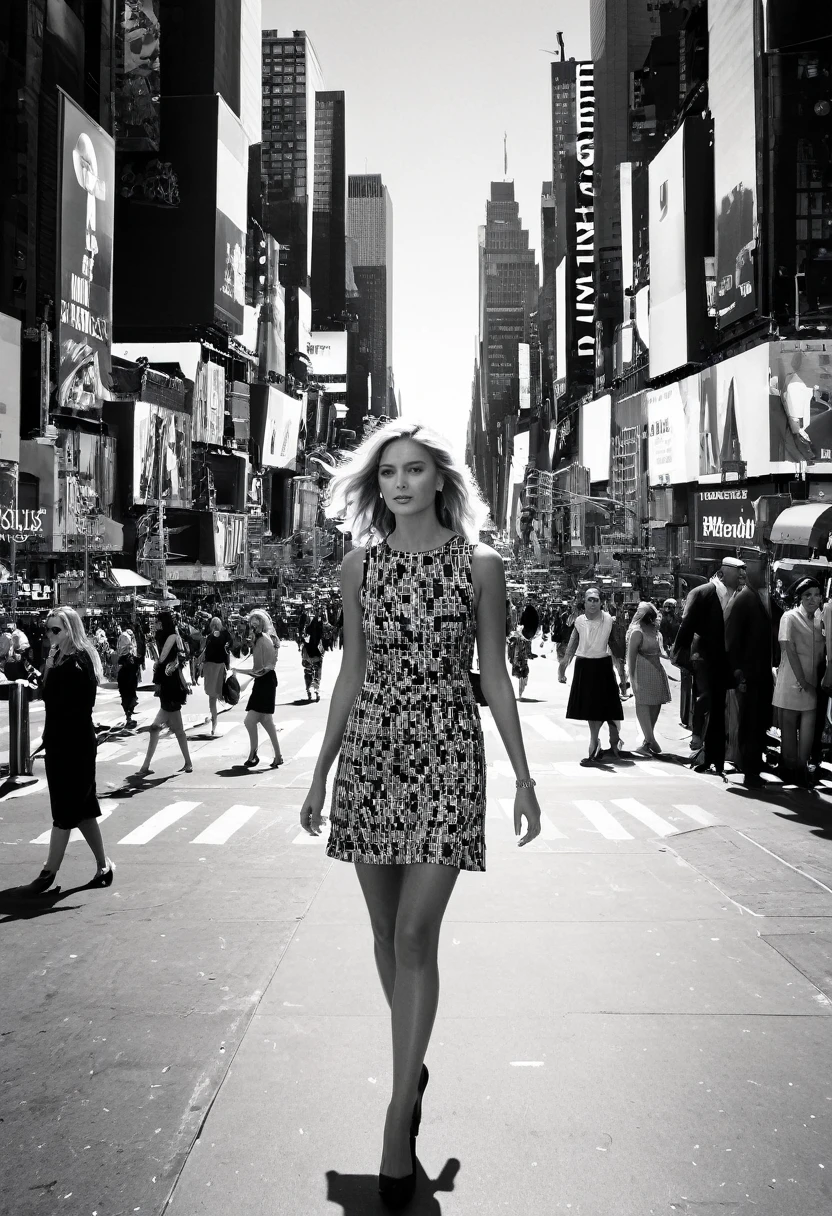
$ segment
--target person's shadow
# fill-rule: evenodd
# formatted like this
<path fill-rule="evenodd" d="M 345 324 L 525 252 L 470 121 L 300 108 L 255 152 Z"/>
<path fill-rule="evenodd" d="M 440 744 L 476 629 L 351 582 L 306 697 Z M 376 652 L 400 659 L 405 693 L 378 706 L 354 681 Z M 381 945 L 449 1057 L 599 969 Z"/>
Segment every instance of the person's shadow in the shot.
<path fill-rule="evenodd" d="M 93 888 L 87 883 L 71 888 L 54 887 L 39 895 L 33 895 L 27 891 L 26 886 L 10 888 L 0 891 L 0 925 L 23 920 L 30 920 L 43 916 L 73 911 L 77 910 L 82 904 L 64 904 L 63 901 L 83 891 Z"/>
<path fill-rule="evenodd" d="M 377 1175 L 356 1174 L 342 1174 L 334 1170 L 328 1170 L 327 1175 L 327 1201 L 341 1205 L 343 1216 L 374 1216 L 388 1211 L 379 1197 Z M 435 1181 L 429 1179 L 417 1159 L 417 1183 L 413 1199 L 407 1206 L 408 1216 L 437 1216 L 442 1212 L 437 1196 L 441 1192 L 451 1193 L 454 1189 L 454 1181 L 460 1169 L 460 1161 L 450 1157 Z"/>

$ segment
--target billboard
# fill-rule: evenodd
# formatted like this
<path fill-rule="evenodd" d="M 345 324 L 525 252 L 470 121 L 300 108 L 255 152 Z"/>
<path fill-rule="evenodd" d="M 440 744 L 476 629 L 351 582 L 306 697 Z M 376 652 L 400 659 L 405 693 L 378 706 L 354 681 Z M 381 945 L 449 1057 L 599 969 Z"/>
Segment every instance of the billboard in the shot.
<path fill-rule="evenodd" d="M 709 107 L 713 117 L 714 145 L 716 300 L 718 325 L 722 329 L 753 313 L 757 306 L 752 251 L 756 246 L 757 200 L 756 174 L 757 140 L 755 98 L 755 63 L 758 52 L 755 28 L 756 5 L 748 0 L 711 0 L 708 5 L 709 47 L 708 81 Z"/>
<path fill-rule="evenodd" d="M 561 387 L 559 392 L 556 386 L 555 393 L 556 398 L 562 396 L 566 387 L 567 363 L 567 322 L 566 281 L 566 259 L 564 256 L 557 265 L 555 274 L 556 294 L 555 324 L 556 328 L 555 347 L 555 383 Z"/>
<path fill-rule="evenodd" d="M 247 228 L 248 184 L 248 143 L 243 126 L 222 98 L 218 97 L 216 180 L 216 216 L 214 272 L 215 276 L 214 309 L 218 317 L 228 323 L 235 335 L 243 332 L 245 296 L 245 235 Z"/>
<path fill-rule="evenodd" d="M 612 400 L 610 395 L 606 394 L 596 400 L 583 403 L 580 413 L 580 464 L 589 470 L 590 482 L 607 481 L 610 475 L 611 431 L 611 410 Z"/>
<path fill-rule="evenodd" d="M 20 458 L 20 392 L 21 370 L 21 324 L 18 320 L 0 312 L 0 460 L 18 463 Z"/>
<path fill-rule="evenodd" d="M 819 340 L 809 341 L 782 340 L 770 343 L 769 380 L 769 454 L 773 471 L 793 472 L 796 464 L 804 462 L 818 472 L 832 472 L 832 342 Z"/>
<path fill-rule="evenodd" d="M 519 409 L 529 411 L 531 407 L 531 368 L 530 345 L 526 343 L 518 343 L 518 381 Z"/>
<path fill-rule="evenodd" d="M 56 292 L 59 303 L 57 323 L 58 363 L 56 406 L 58 412 L 100 416 L 101 391 L 110 388 L 110 356 L 112 317 L 112 255 L 114 220 L 115 156 L 113 139 L 64 93 L 59 90 L 59 120 L 61 160 L 58 211 L 59 221 Z"/>
<path fill-rule="evenodd" d="M 259 463 L 262 467 L 294 469 L 297 455 L 298 436 L 304 408 L 303 401 L 290 397 L 271 385 L 253 384 L 251 388 L 251 441 L 259 450 Z"/>
<path fill-rule="evenodd" d="M 693 376 L 647 393 L 648 455 L 649 482 L 651 486 L 681 484 L 696 479 L 698 468 L 696 448 L 696 424 L 698 400 L 698 378 Z"/>
<path fill-rule="evenodd" d="M 183 412 L 168 410 L 158 405 L 139 401 L 134 406 L 133 456 L 133 504 L 138 505 L 155 504 L 161 495 L 167 505 L 174 507 L 187 507 L 191 505 L 191 417 Z"/>
<path fill-rule="evenodd" d="M 568 383 L 575 381 L 594 385 L 596 356 L 595 302 L 595 234 L 594 211 L 595 114 L 594 62 L 586 61 L 575 63 L 576 139 L 575 195 L 572 202 L 573 214 L 571 223 L 568 290 L 569 294 L 570 364 Z"/>
<path fill-rule="evenodd" d="M 685 131 L 684 125 L 664 145 L 649 165 L 650 323 L 651 338 L 649 352 L 651 377 L 656 377 L 683 365 L 688 361 L 685 255 L 684 139 Z"/>
<path fill-rule="evenodd" d="M 116 58 L 116 73 L 114 99 L 115 136 L 121 151 L 158 151 L 160 134 L 160 0 L 119 0 L 119 15 L 115 42 Z"/>
<path fill-rule="evenodd" d="M 738 547 L 755 545 L 757 530 L 756 511 L 746 488 L 735 488 L 721 487 L 702 491 L 694 494 L 695 534 L 695 544 L 733 550 Z"/>
<path fill-rule="evenodd" d="M 193 394 L 192 441 L 219 445 L 223 443 L 225 403 L 225 368 L 210 362 L 200 362 L 197 367 Z"/>
<path fill-rule="evenodd" d="M 347 373 L 347 356 L 348 336 L 346 332 L 315 331 L 311 335 L 304 349 L 312 363 L 313 378 L 324 376 L 336 377 L 345 381 Z"/>

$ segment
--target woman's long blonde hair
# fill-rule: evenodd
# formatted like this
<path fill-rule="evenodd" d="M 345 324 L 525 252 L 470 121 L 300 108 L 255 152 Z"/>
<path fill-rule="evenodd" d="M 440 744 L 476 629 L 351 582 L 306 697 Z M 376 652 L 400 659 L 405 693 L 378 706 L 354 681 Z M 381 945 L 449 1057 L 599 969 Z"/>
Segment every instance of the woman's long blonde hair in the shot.
<path fill-rule="evenodd" d="M 47 621 L 53 618 L 60 619 L 69 636 L 69 641 L 65 635 L 58 647 L 61 659 L 76 651 L 82 651 L 89 655 L 97 684 L 103 683 L 104 673 L 98 652 L 86 632 L 82 621 L 78 613 L 70 607 L 61 607 L 50 611 Z M 51 651 L 44 671 L 46 676 L 54 663 Z"/>
<path fill-rule="evenodd" d="M 256 609 L 249 613 L 246 619 L 248 623 L 252 623 L 255 619 L 259 621 L 262 627 L 262 631 L 273 640 L 277 637 L 276 631 L 271 616 L 266 610 L 260 609 Z"/>
<path fill-rule="evenodd" d="M 412 439 L 428 450 L 444 480 L 443 489 L 436 494 L 437 521 L 475 543 L 487 515 L 487 507 L 467 467 L 457 464 L 447 439 L 422 423 L 394 420 L 377 429 L 352 452 L 347 455 L 330 485 L 330 495 L 326 513 L 330 518 L 342 516 L 356 545 L 374 539 L 382 539 L 394 531 L 396 519 L 380 495 L 378 469 L 385 447 L 398 439 Z"/>

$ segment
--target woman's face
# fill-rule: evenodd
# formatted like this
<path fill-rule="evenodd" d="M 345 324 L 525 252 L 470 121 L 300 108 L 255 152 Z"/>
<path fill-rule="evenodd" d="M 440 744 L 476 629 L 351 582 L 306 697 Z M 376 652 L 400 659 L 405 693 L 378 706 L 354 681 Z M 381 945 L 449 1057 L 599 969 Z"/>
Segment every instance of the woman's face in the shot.
<path fill-rule="evenodd" d="M 412 439 L 400 439 L 392 442 L 384 449 L 378 468 L 378 484 L 386 505 L 396 516 L 413 516 L 435 506 L 435 494 L 442 486 L 444 480 L 438 472 L 433 458 L 426 448 Z"/>
<path fill-rule="evenodd" d="M 805 611 L 808 615 L 813 616 L 816 610 L 820 607 L 821 601 L 821 594 L 819 588 L 808 588 L 801 596 L 801 603 Z"/>
<path fill-rule="evenodd" d="M 49 639 L 51 645 L 59 645 L 69 637 L 68 631 L 60 618 L 55 616 L 47 619 L 46 629 Z"/>

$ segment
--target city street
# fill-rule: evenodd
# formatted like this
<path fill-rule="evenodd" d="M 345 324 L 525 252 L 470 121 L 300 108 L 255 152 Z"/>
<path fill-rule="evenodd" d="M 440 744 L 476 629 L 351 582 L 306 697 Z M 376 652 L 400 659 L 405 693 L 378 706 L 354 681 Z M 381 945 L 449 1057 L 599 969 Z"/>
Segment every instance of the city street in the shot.
<path fill-rule="evenodd" d="M 832 1208 L 832 1094 L 828 1067 L 832 1021 L 830 794 L 783 791 L 774 779 L 761 797 L 675 762 L 688 749 L 674 704 L 665 708 L 657 730 L 666 752 L 585 769 L 586 728 L 564 720 L 566 696 L 551 655 L 534 661 L 520 720 L 544 816 L 540 839 L 518 851 L 512 823 L 513 775 L 487 709 L 483 713 L 489 769 L 486 874 L 461 874 L 445 919 L 440 950 L 442 988 L 418 1149 L 420 1172 L 413 1213 L 569 1213 L 586 1216 L 752 1211 L 758 1216 L 821 1216 Z M 325 654 L 321 704 L 306 702 L 297 647 L 286 641 L 280 650 L 277 715 L 285 766 L 269 772 L 270 746 L 261 745 L 259 770 L 245 770 L 244 701 L 220 718 L 220 738 L 207 739 L 201 688 L 186 706 L 195 772 L 184 776 L 176 741 L 162 741 L 146 785 L 129 782 L 143 755 L 147 735 L 111 732 L 98 751 L 103 835 L 117 869 L 112 889 L 86 890 L 95 865 L 84 841 L 71 842 L 56 893 L 22 900 L 13 888 L 34 878 L 44 861 L 50 820 L 41 759 L 34 765 L 39 784 L 0 805 L 2 950 L 2 1212 L 208 1216 L 382 1212 L 375 1189 L 391 1075 L 389 1019 L 375 970 L 368 918 L 352 866 L 326 859 L 325 840 L 302 833 L 297 817 L 320 746 L 340 654 Z M 114 728 L 123 719 L 114 687 L 100 691 L 95 719 Z M 629 748 L 640 742 L 630 700 L 622 737 Z M 139 721 L 149 722 L 157 703 L 143 691 Z M 37 737 L 43 709 L 35 703 L 32 734 Z"/>

